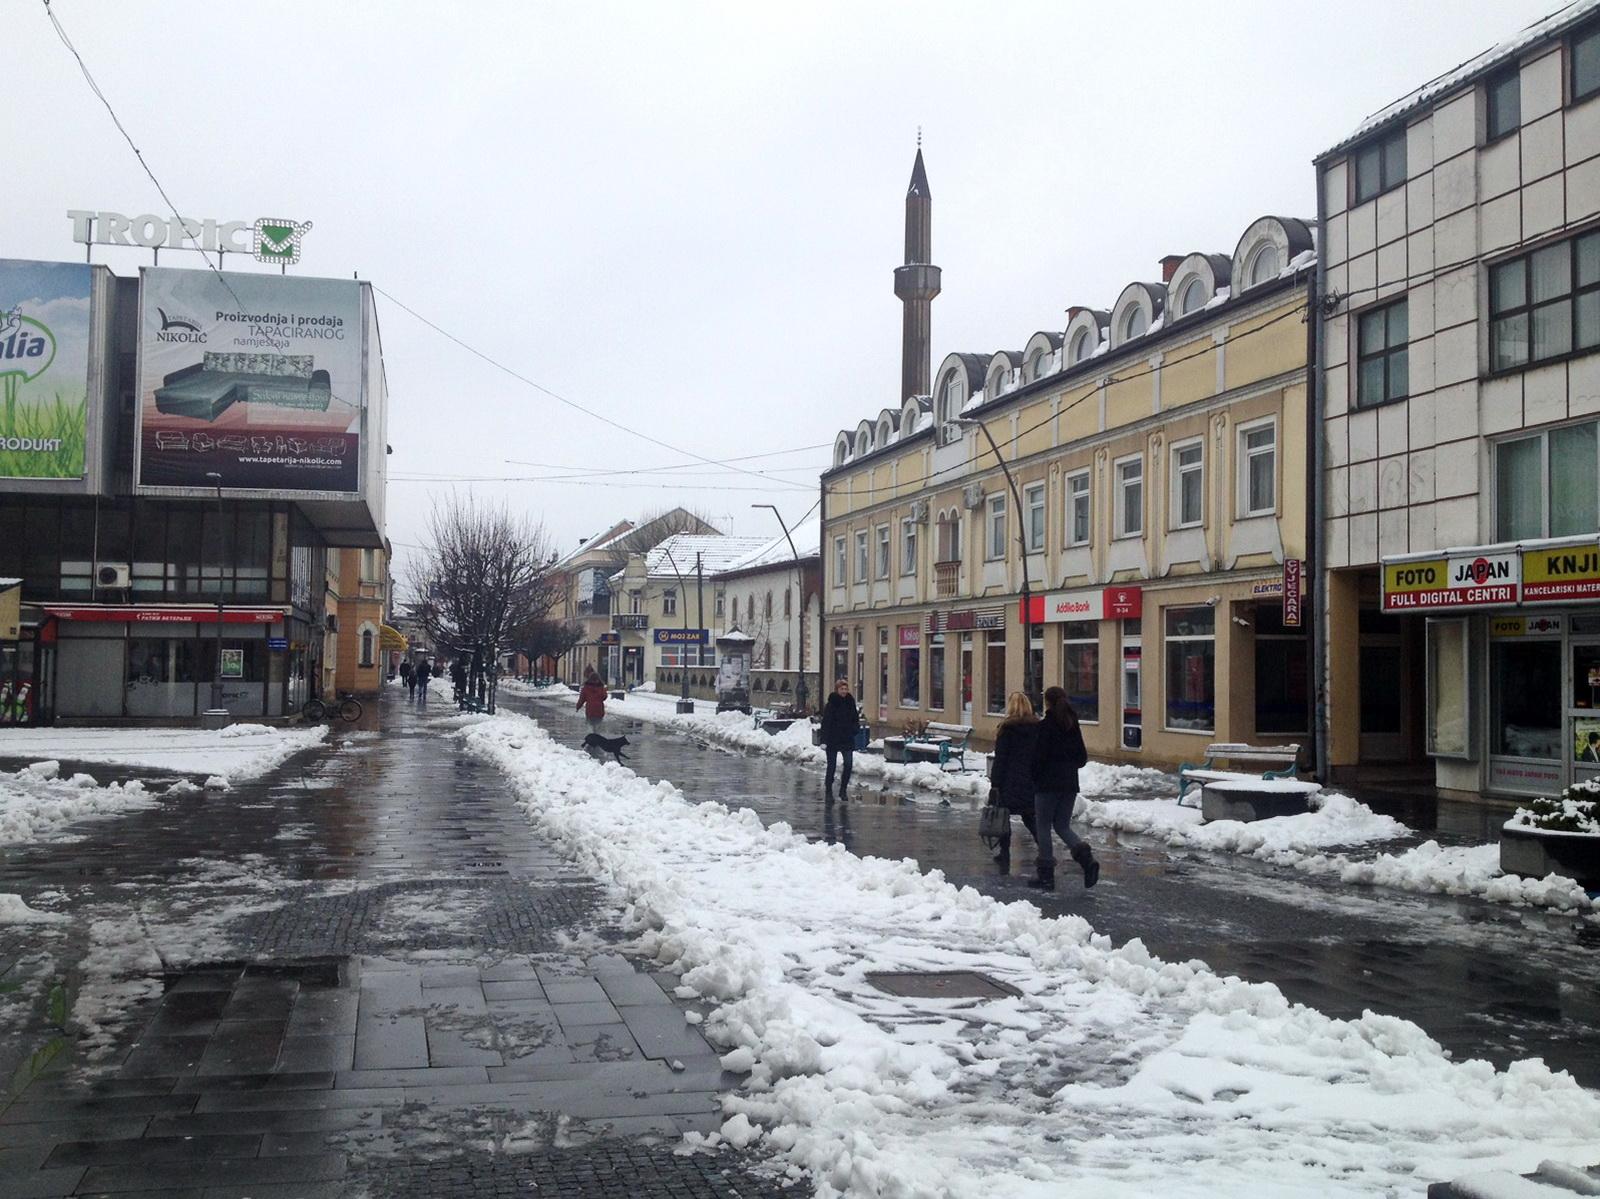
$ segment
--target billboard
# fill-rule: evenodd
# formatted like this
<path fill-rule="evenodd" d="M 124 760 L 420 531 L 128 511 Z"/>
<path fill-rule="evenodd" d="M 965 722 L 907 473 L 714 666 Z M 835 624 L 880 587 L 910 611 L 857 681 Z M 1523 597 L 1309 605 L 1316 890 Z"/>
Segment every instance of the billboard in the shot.
<path fill-rule="evenodd" d="M 271 491 L 353 493 L 360 491 L 364 330 L 361 289 L 359 282 L 146 267 L 140 275 L 140 384 L 137 482 L 141 488 L 210 488 L 219 482 L 226 488 Z"/>
<path fill-rule="evenodd" d="M 79 479 L 85 475 L 89 415 L 88 396 L 92 271 L 88 264 L 52 263 L 0 259 L 0 478 Z"/>

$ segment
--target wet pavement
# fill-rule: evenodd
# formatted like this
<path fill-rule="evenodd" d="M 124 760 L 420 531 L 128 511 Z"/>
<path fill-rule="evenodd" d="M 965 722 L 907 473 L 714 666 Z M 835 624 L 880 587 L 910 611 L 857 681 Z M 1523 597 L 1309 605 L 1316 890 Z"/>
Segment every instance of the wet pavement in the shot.
<path fill-rule="evenodd" d="M 652 974 L 622 954 L 615 897 L 562 859 L 531 828 L 494 770 L 458 754 L 437 696 L 431 714 L 387 698 L 355 726 L 335 726 L 332 743 L 233 791 L 176 796 L 148 810 L 74 826 L 69 838 L 0 849 L 0 888 L 70 922 L 0 928 L 0 1069 L 11 1082 L 0 1108 L 0 1196 L 39 1196 L 436 1196 L 542 1192 L 579 1196 L 759 1197 L 785 1193 L 751 1154 L 675 1154 L 684 1132 L 718 1128 L 721 1095 L 738 1086 L 671 994 L 676 978 Z M 139 773 L 87 766 L 101 781 Z"/>
<path fill-rule="evenodd" d="M 1086 830 L 1104 866 L 1099 886 L 1086 893 L 1070 862 L 1058 867 L 1058 892 L 1042 895 L 1025 887 L 1031 842 L 1019 824 L 1014 825 L 1014 872 L 1003 876 L 976 835 L 977 807 L 967 802 L 913 801 L 860 779 L 848 803 L 824 803 L 821 771 L 763 756 L 744 756 L 654 724 L 627 719 L 625 701 L 608 707 L 608 734 L 627 733 L 633 770 L 652 779 L 668 779 L 692 798 L 751 808 L 766 822 L 785 821 L 801 834 L 843 844 L 860 855 L 915 858 L 922 867 L 1002 900 L 1034 902 L 1051 914 L 1078 913 L 1119 944 L 1137 938 L 1160 958 L 1203 960 L 1219 972 L 1278 985 L 1290 999 L 1344 1019 L 1370 1011 L 1412 1019 L 1459 1059 L 1484 1058 L 1502 1068 L 1516 1059 L 1539 1057 L 1591 1087 L 1600 1086 L 1600 926 L 1593 921 L 1480 901 L 1340 885 L 1236 856 L 1173 849 L 1151 839 Z M 1408 813 L 1409 823 L 1444 841 L 1484 841 L 1484 821 L 1503 822 L 1504 814 L 1458 805 Z M 588 729 L 565 704 L 509 697 L 501 707 L 532 714 L 555 735 L 576 744 Z"/>

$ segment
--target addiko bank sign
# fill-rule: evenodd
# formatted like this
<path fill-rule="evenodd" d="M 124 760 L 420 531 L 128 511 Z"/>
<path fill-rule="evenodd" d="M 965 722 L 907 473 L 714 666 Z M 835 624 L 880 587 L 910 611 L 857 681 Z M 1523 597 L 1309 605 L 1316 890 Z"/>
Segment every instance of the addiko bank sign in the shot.
<path fill-rule="evenodd" d="M 1486 551 L 1448 557 L 1384 562 L 1382 608 L 1387 612 L 1434 611 L 1444 609 L 1480 608 L 1600 600 L 1600 546 L 1592 543 L 1495 552 Z"/>

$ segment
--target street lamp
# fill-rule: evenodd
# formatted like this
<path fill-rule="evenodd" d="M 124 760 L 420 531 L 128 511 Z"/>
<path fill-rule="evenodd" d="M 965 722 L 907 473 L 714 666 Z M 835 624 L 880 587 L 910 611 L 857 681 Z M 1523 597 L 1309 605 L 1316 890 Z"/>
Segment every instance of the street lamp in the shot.
<path fill-rule="evenodd" d="M 692 714 L 695 706 L 689 696 L 688 670 L 685 662 L 688 644 L 686 639 L 684 645 L 680 647 L 680 661 L 679 666 L 681 685 L 680 699 L 675 707 L 678 714 Z M 682 616 L 685 634 L 689 629 L 687 605 L 687 584 L 675 562 L 670 546 L 666 550 L 666 557 L 679 581 L 678 599 Z"/>
<path fill-rule="evenodd" d="M 216 636 L 215 641 L 216 657 L 211 688 L 211 710 L 216 711 L 224 708 L 222 678 L 222 641 L 224 606 L 223 577 L 223 520 L 222 475 L 217 472 L 206 472 L 205 477 L 213 481 L 216 491 L 218 520 L 217 531 L 218 546 Z"/>
<path fill-rule="evenodd" d="M 1030 577 L 1024 508 L 1018 487 L 998 446 L 984 422 L 976 418 L 956 416 L 955 424 L 979 429 L 987 441 L 1008 483 L 1017 514 L 1018 538 L 1023 567 L 1022 592 L 1022 604 L 1025 629 L 1024 660 L 1024 691 L 1032 702 L 1035 694 L 1032 657 L 1033 625 L 1031 603 Z"/>
<path fill-rule="evenodd" d="M 795 693 L 796 705 L 802 715 L 806 713 L 807 694 L 804 650 L 805 642 L 805 601 L 803 575 L 797 551 L 789 531 L 777 507 L 771 504 L 758 503 L 750 505 L 754 508 L 771 510 L 777 518 L 790 548 L 796 575 L 797 596 L 799 603 L 801 636 L 799 670 Z M 822 653 L 819 645 L 818 654 Z"/>

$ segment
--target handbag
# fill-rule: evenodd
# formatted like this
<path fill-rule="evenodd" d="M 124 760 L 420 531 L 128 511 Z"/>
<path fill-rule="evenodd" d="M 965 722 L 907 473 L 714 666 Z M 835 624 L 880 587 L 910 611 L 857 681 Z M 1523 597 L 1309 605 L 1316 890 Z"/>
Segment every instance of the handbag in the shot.
<path fill-rule="evenodd" d="M 981 810 L 978 834 L 981 839 L 992 846 L 1006 839 L 1009 829 L 1010 811 L 998 802 L 990 802 Z"/>

